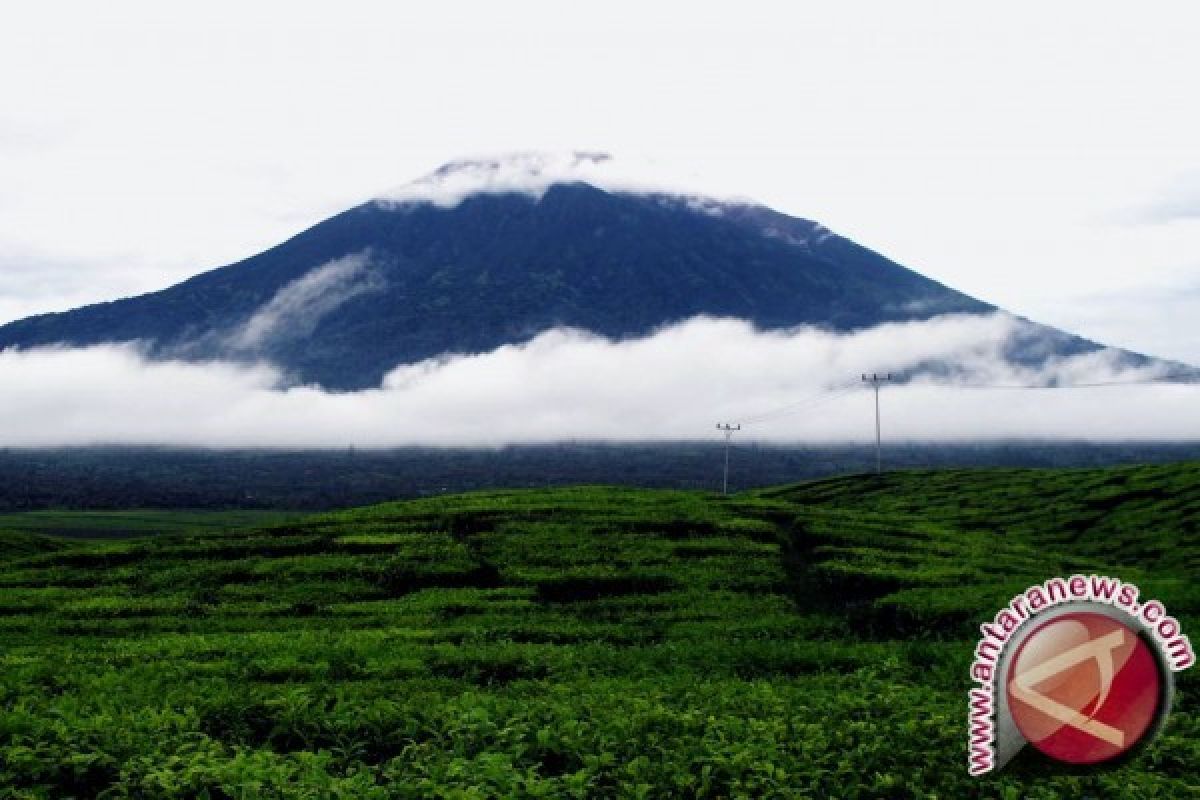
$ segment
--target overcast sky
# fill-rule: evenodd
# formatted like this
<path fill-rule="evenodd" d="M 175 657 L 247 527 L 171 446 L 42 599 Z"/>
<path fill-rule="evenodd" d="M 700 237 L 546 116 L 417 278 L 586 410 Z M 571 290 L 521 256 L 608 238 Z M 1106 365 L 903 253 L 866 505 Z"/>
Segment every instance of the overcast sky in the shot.
<path fill-rule="evenodd" d="M 209 2 L 27 3 L 7 10 L 0 31 L 0 321 L 153 289 L 266 248 L 331 214 L 464 156 L 530 149 L 591 149 L 658 161 L 699 189 L 752 197 L 791 214 L 812 218 L 927 275 L 1021 314 L 1121 346 L 1200 364 L 1200 115 L 1195 94 L 1200 65 L 1200 9 L 1193 3 L 788 3 L 387 3 Z"/>

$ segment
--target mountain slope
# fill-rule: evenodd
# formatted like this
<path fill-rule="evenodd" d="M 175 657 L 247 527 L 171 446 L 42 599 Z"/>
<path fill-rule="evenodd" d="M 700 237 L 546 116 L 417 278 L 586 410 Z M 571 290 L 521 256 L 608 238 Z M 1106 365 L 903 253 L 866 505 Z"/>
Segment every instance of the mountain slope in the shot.
<path fill-rule="evenodd" d="M 0 348 L 139 340 L 156 357 L 266 359 L 282 367 L 292 380 L 343 390 L 377 386 L 391 368 L 448 353 L 486 352 L 557 326 L 571 326 L 609 337 L 637 336 L 697 315 L 741 318 L 767 330 L 809 325 L 843 331 L 948 313 L 987 313 L 996 308 L 930 280 L 811 222 L 748 203 L 720 203 L 683 195 L 608 190 L 568 179 L 531 192 L 512 187 L 468 193 L 451 205 L 402 198 L 370 202 L 329 219 L 266 252 L 152 294 L 18 321 L 0 328 Z M 1014 343 L 1016 357 L 1043 358 L 1098 349 L 1096 344 L 1038 327 L 1032 342 Z"/>

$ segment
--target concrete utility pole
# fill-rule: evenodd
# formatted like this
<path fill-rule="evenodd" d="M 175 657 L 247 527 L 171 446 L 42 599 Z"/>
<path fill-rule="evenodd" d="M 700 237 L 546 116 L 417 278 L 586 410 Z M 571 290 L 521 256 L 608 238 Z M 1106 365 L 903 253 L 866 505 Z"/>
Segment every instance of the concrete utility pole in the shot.
<path fill-rule="evenodd" d="M 728 423 L 718 423 L 716 426 L 718 430 L 723 431 L 725 436 L 724 468 L 723 477 L 722 495 L 728 495 L 729 456 L 729 452 L 732 436 L 735 431 L 740 431 L 741 424 L 734 426 Z"/>
<path fill-rule="evenodd" d="M 882 375 L 875 373 L 869 375 L 865 374 L 861 375 L 863 381 L 871 384 L 874 390 L 875 400 L 875 419 L 877 462 L 877 474 L 882 474 L 881 439 L 880 408 L 879 395 L 881 384 L 892 380 L 892 375 L 889 373 Z"/>

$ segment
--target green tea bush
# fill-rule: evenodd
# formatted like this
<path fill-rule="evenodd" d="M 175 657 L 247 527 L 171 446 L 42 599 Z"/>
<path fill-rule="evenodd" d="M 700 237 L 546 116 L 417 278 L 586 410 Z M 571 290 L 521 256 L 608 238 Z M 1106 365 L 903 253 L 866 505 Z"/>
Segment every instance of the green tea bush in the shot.
<path fill-rule="evenodd" d="M 1200 693 L 1191 672 L 1180 674 L 1176 708 L 1162 736 L 1126 763 L 1093 773 L 1061 771 L 1028 752 L 1000 773 L 978 781 L 965 775 L 965 693 L 975 628 L 1020 588 L 1067 570 L 1094 570 L 1133 579 L 1164 600 L 1188 630 L 1199 607 L 1200 469 L 1183 465 L 1115 470 L 922 472 L 838 479 L 723 498 L 701 493 L 594 487 L 441 496 L 286 521 L 258 531 L 186 533 L 111 543 L 0 536 L 0 798 L 734 798 L 1185 797 L 1197 794 L 1193 765 L 1200 759 Z"/>

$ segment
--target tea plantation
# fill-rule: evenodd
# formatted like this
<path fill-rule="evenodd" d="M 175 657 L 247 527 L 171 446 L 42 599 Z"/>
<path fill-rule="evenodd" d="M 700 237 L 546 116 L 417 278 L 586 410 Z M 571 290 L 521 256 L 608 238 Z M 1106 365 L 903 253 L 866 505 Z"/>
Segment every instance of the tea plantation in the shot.
<path fill-rule="evenodd" d="M 1056 574 L 1094 570 L 1138 583 L 1200 637 L 1200 464 L 1096 470 L 928 471 L 842 478 L 721 498 L 710 494 L 598 487 L 472 494 L 381 505 L 236 531 L 166 533 L 116 541 L 69 541 L 26 531 L 0 533 L 0 798 L 975 797 L 1200 797 L 1200 687 L 1190 671 L 1180 675 L 1174 713 L 1161 737 L 1121 765 L 1087 773 L 1056 768 L 1028 750 L 1004 770 L 983 780 L 966 776 L 965 696 L 976 627 L 1013 593 Z"/>

